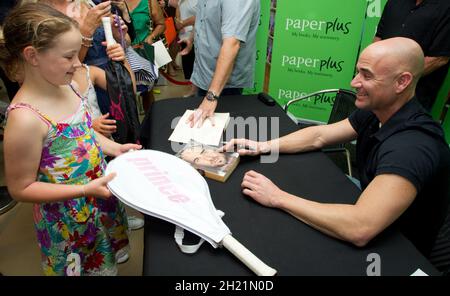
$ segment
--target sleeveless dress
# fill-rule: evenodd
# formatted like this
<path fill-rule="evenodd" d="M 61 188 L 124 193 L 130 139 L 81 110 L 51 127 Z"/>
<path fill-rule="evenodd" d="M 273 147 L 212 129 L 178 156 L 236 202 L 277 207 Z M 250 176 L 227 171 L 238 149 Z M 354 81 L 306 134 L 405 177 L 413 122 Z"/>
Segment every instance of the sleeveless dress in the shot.
<path fill-rule="evenodd" d="M 58 202 L 34 204 L 33 212 L 37 238 L 41 251 L 43 271 L 45 275 L 117 275 L 116 252 L 128 251 L 127 220 L 123 205 L 114 197 L 104 200 L 90 196 L 86 196 Z M 8 112 L 21 108 L 30 110 L 46 123 L 49 128 L 47 137 L 44 143 L 39 166 L 38 181 L 51 183 L 66 184 L 85 184 L 103 175 L 106 163 L 92 126 L 91 117 L 86 100 L 80 97 L 81 101 L 76 113 L 64 121 L 56 122 L 30 105 L 23 103 L 13 104 L 9 107 Z"/>

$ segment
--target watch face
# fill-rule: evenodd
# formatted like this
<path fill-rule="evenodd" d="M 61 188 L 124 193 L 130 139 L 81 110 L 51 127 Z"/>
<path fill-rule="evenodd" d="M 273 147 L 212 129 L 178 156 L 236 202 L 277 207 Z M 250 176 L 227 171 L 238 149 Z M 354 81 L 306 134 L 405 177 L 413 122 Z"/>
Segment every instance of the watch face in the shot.
<path fill-rule="evenodd" d="M 216 100 L 215 96 L 214 95 L 212 92 L 207 92 L 206 96 L 207 100 L 212 101 Z"/>

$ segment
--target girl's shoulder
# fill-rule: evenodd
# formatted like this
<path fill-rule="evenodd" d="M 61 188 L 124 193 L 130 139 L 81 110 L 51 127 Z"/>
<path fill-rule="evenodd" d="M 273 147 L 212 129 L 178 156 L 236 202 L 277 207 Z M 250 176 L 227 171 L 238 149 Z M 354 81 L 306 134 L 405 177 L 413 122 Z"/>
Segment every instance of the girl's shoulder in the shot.
<path fill-rule="evenodd" d="M 24 101 L 18 99 L 13 100 L 8 108 L 6 116 L 7 117 L 6 126 L 6 130 L 10 130 L 14 132 L 20 133 L 24 136 L 26 136 L 37 132 L 41 132 L 44 137 L 47 134 L 49 126 L 51 125 L 51 121 L 35 107 Z"/>

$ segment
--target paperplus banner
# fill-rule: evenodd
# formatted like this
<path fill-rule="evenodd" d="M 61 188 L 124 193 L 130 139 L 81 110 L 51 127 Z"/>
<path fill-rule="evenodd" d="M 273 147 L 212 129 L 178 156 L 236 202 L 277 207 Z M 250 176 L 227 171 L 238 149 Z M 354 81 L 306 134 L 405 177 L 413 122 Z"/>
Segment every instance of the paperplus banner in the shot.
<path fill-rule="evenodd" d="M 350 88 L 350 82 L 353 76 L 358 49 L 361 39 L 367 4 L 366 0 L 331 0 L 299 1 L 291 0 L 289 1 L 278 1 L 276 13 L 275 28 L 269 87 L 269 94 L 277 100 L 279 104 L 283 105 L 289 100 L 318 90 L 332 88 Z M 334 99 L 334 95 L 322 95 L 297 103 L 288 110 L 299 118 L 307 121 L 326 122 L 330 113 Z"/>

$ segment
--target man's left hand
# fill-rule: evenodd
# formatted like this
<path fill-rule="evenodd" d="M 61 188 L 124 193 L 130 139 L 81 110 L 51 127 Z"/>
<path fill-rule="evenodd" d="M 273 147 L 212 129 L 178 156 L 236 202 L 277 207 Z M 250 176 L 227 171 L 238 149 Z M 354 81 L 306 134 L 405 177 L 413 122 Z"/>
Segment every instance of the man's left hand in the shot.
<path fill-rule="evenodd" d="M 265 206 L 270 207 L 277 207 L 278 201 L 281 197 L 285 191 L 280 190 L 273 182 L 263 175 L 251 170 L 246 173 L 243 179 L 241 186 L 244 194 L 249 196 L 259 203 Z"/>

